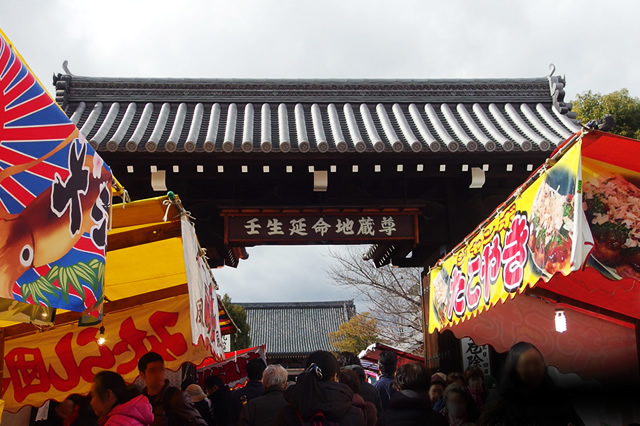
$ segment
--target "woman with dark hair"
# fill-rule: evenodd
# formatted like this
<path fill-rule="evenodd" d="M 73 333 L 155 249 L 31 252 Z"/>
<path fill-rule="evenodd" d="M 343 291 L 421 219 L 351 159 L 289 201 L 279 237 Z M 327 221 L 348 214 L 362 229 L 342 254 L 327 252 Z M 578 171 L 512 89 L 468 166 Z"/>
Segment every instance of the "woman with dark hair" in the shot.
<path fill-rule="evenodd" d="M 91 389 L 91 406 L 95 413 L 100 419 L 100 424 L 107 426 L 144 426 L 151 425 L 154 420 L 151 405 L 146 397 L 140 394 L 136 387 L 127 387 L 122 376 L 114 372 L 108 371 L 102 371 L 94 377 Z"/>
<path fill-rule="evenodd" d="M 366 426 L 374 426 L 378 423 L 377 408 L 372 402 L 366 402 L 360 394 L 361 385 L 359 377 L 355 371 L 348 369 L 342 369 L 339 374 L 339 382 L 347 385 L 353 391 L 353 399 L 352 401 L 353 405 L 361 409 L 365 419 Z"/>
<path fill-rule="evenodd" d="M 525 342 L 521 342 L 516 344 L 510 349 L 499 386 L 496 395 L 485 406 L 478 422 L 480 426 L 532 426 L 536 425 L 555 426 L 580 426 L 584 424 L 574 409 L 570 400 L 563 391 L 556 386 L 550 377 L 541 352 L 532 344 Z"/>
<path fill-rule="evenodd" d="M 284 393 L 285 399 L 289 405 L 282 410 L 276 420 L 275 425 L 291 426 L 316 423 L 321 424 L 329 422 L 337 423 L 341 426 L 366 426 L 362 410 L 352 404 L 353 392 L 347 385 L 338 382 L 339 365 L 334 355 L 326 351 L 316 351 L 309 355 L 305 364 L 307 374 L 295 385 L 289 387 Z"/>

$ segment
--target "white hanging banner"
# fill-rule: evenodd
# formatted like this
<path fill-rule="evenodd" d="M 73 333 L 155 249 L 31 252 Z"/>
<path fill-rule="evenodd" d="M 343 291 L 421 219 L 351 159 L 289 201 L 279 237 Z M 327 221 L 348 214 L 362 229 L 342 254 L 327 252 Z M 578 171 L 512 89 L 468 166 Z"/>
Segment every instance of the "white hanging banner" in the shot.
<path fill-rule="evenodd" d="M 476 345 L 471 338 L 465 337 L 461 339 L 463 366 L 463 372 L 470 367 L 479 367 L 485 375 L 491 375 L 490 363 L 489 345 Z"/>
<path fill-rule="evenodd" d="M 224 344 L 220 330 L 218 301 L 213 278 L 206 260 L 200 250 L 194 226 L 189 221 L 187 217 L 182 217 L 181 225 L 184 259 L 189 291 L 192 338 L 192 343 L 197 346 L 201 339 L 204 346 L 210 351 L 214 357 L 220 360 L 224 359 Z"/>

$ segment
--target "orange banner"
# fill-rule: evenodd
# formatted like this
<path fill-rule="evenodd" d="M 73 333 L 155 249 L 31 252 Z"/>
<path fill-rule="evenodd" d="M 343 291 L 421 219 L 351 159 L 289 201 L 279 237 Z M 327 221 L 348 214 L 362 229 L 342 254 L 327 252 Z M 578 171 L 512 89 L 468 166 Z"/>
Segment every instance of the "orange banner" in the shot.
<path fill-rule="evenodd" d="M 6 403 L 5 410 L 15 412 L 25 405 L 40 406 L 48 399 L 62 400 L 70 393 L 84 394 L 89 392 L 94 375 L 101 370 L 113 370 L 122 375 L 128 383 L 134 382 L 138 375 L 137 363 L 140 357 L 149 351 L 155 351 L 163 356 L 167 369 L 176 370 L 186 361 L 199 365 L 210 353 L 203 349 L 192 345 L 189 306 L 189 295 L 180 296 L 109 314 L 104 318 L 105 344 L 98 345 L 100 334 L 97 327 L 81 328 L 74 324 L 68 325 L 10 340 L 5 343 L 5 352 L 3 378 L 3 398 Z"/>

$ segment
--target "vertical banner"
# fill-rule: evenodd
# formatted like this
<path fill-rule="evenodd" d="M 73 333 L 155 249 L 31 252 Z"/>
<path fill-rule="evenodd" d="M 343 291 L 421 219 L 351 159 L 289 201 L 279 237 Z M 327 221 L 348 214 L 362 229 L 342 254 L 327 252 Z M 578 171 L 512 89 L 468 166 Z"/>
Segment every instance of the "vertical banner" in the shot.
<path fill-rule="evenodd" d="M 477 367 L 481 369 L 485 376 L 491 375 L 489 345 L 476 345 L 471 338 L 467 337 L 461 338 L 461 344 L 463 363 L 463 371 L 465 371 L 471 367 Z"/>
<path fill-rule="evenodd" d="M 184 260 L 188 283 L 191 308 L 192 343 L 197 346 L 201 340 L 205 347 L 210 350 L 213 356 L 218 359 L 223 359 L 224 353 L 224 345 L 220 328 L 218 300 L 212 275 L 206 260 L 200 250 L 194 226 L 189 222 L 188 218 L 183 216 L 181 220 Z"/>
<path fill-rule="evenodd" d="M 435 267 L 431 272 L 428 327 L 429 332 L 459 323 L 534 285 L 540 280 L 548 281 L 554 274 L 559 273 L 566 275 L 581 268 L 593 244 L 590 233 L 584 225 L 586 221 L 582 206 L 581 177 L 581 141 L 572 146 L 558 162 L 546 170 L 527 187 L 517 192 L 514 199 L 505 204 L 466 241 Z"/>
<path fill-rule="evenodd" d="M 59 308 L 81 312 L 94 309 L 102 302 L 104 294 L 105 251 L 109 208 L 111 201 L 111 171 L 39 82 L 4 35 L 0 31 L 0 298 L 51 308 Z M 23 320 L 15 315 L 16 306 L 1 318 Z"/>

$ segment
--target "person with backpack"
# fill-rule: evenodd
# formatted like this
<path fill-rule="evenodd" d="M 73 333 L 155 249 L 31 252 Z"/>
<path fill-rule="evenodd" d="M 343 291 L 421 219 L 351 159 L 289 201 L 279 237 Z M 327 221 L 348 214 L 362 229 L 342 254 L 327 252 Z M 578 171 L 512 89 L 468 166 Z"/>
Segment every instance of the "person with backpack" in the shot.
<path fill-rule="evenodd" d="M 193 405 L 189 398 L 181 389 L 169 385 L 169 381 L 165 379 L 165 372 L 164 361 L 160 355 L 154 352 L 149 352 L 141 357 L 138 363 L 138 367 L 140 374 L 146 385 L 143 391 L 143 395 L 147 397 L 152 407 L 155 419 L 152 426 L 207 426 L 206 422 L 201 416 L 197 409 Z"/>
<path fill-rule="evenodd" d="M 346 385 L 338 382 L 339 364 L 334 355 L 326 351 L 317 351 L 310 354 L 305 363 L 306 373 L 297 384 L 291 386 L 285 391 L 284 396 L 288 404 L 280 413 L 274 424 L 278 426 L 366 426 L 362 410 L 353 404 L 353 391 Z"/>
<path fill-rule="evenodd" d="M 108 426 L 147 426 L 152 424 L 154 420 L 151 405 L 145 397 L 139 394 L 139 390 L 135 388 L 127 388 L 124 379 L 117 373 L 109 371 L 101 371 L 94 377 L 91 389 L 92 398 L 90 404 L 95 414 L 99 417 L 101 425 Z"/>

